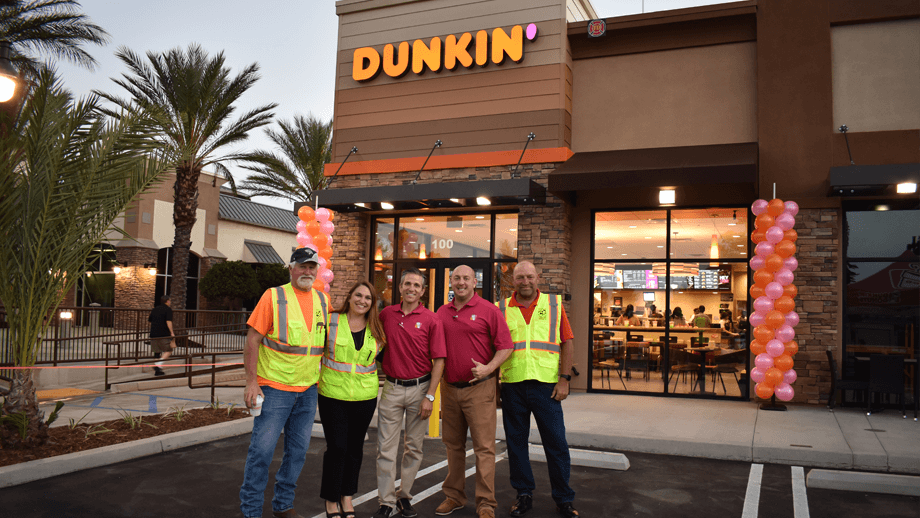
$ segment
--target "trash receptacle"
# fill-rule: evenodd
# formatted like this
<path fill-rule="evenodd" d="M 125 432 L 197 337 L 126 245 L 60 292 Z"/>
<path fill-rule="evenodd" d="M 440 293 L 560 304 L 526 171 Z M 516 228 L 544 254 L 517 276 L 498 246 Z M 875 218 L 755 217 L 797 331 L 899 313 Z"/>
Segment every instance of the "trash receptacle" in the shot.
<path fill-rule="evenodd" d="M 89 311 L 89 328 L 93 333 L 97 332 L 99 328 L 100 314 L 100 310 L 94 309 Z M 101 307 L 101 304 L 97 303 L 91 303 L 89 306 L 93 308 L 97 308 Z"/>

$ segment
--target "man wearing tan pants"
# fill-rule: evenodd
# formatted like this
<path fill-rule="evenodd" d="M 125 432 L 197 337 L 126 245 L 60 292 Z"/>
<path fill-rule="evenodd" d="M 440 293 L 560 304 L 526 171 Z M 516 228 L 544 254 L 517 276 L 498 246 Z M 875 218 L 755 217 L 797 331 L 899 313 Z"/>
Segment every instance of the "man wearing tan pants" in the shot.
<path fill-rule="evenodd" d="M 377 475 L 380 508 L 372 518 L 390 518 L 397 509 L 403 518 L 414 518 L 418 515 L 411 505 L 411 490 L 423 456 L 423 444 L 428 418 L 432 413 L 434 397 L 443 371 L 446 354 L 443 327 L 436 315 L 419 303 L 426 286 L 425 278 L 418 269 L 403 269 L 399 286 L 401 303 L 383 309 L 380 314 L 387 342 L 384 352 L 382 365 L 386 378 L 378 405 L 378 442 Z M 405 442 L 401 465 L 401 486 L 398 492 L 395 486 L 400 436 L 405 422 Z"/>
<path fill-rule="evenodd" d="M 479 518 L 493 518 L 497 504 L 494 487 L 496 415 L 496 390 L 495 371 L 511 354 L 513 345 L 507 324 L 499 308 L 475 294 L 477 281 L 474 270 L 467 266 L 460 266 L 451 274 L 451 287 L 454 293 L 454 301 L 439 308 L 437 315 L 444 327 L 447 348 L 442 395 L 443 442 L 447 450 L 448 474 L 442 486 L 446 498 L 434 512 L 438 515 L 447 515 L 465 506 L 467 499 L 465 491 L 465 447 L 468 428 L 472 439 L 476 462 L 476 510 Z"/>

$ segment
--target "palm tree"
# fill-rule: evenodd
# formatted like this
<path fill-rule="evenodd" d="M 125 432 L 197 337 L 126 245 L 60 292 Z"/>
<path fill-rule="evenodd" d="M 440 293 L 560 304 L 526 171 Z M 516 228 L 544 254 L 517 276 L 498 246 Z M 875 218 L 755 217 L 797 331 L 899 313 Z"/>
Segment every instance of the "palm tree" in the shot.
<path fill-rule="evenodd" d="M 126 47 L 121 47 L 115 55 L 129 67 L 131 75 L 122 74 L 122 79 L 112 79 L 130 94 L 130 99 L 122 99 L 103 93 L 98 93 L 128 113 L 145 115 L 157 132 L 160 143 L 169 156 L 175 169 L 174 202 L 173 281 L 170 300 L 174 309 L 184 309 L 186 304 L 186 280 L 192 229 L 195 223 L 198 204 L 198 183 L 201 172 L 207 166 L 214 167 L 218 173 L 230 176 L 224 162 L 256 160 L 251 153 L 218 154 L 226 147 L 247 140 L 249 131 L 270 123 L 276 103 L 261 106 L 231 121 L 235 109 L 234 104 L 258 79 L 258 65 L 254 63 L 232 78 L 222 52 L 211 58 L 198 44 L 192 44 L 185 50 L 177 48 L 161 53 L 147 52 L 147 62 Z"/>
<path fill-rule="evenodd" d="M 282 156 L 268 152 L 262 152 L 260 165 L 243 166 L 254 173 L 239 187 L 252 196 L 271 196 L 286 199 L 296 203 L 308 200 L 313 191 L 324 187 L 325 178 L 323 172 L 325 164 L 331 161 L 332 120 L 324 122 L 310 115 L 306 117 L 296 115 L 292 122 L 278 121 L 279 131 L 266 128 L 265 133 L 278 148 Z"/>
<path fill-rule="evenodd" d="M 51 318 L 67 292 L 75 286 L 87 263 L 101 252 L 96 246 L 112 228 L 112 223 L 142 191 L 149 188 L 165 167 L 165 161 L 155 155 L 155 143 L 145 132 L 146 126 L 130 116 L 115 120 L 103 118 L 98 110 L 100 99 L 93 95 L 75 102 L 62 87 L 53 71 L 46 69 L 39 72 L 38 80 L 18 119 L 1 121 L 8 130 L 0 138 L 0 191 L 6 195 L 0 204 L 0 233 L 4 243 L 0 250 L 0 298 L 7 310 L 9 340 L 14 366 L 32 367 L 43 336 L 47 335 Z M 42 444 L 47 438 L 47 426 L 38 407 L 31 369 L 14 370 L 9 394 L 5 398 L 0 438 L 5 447 Z M 11 420 L 22 426 L 25 438 L 12 430 Z"/>
<path fill-rule="evenodd" d="M 80 4 L 72 0 L 34 0 L 30 1 L 14 0 L 3 2 L 0 6 L 0 40 L 5 40 L 11 43 L 13 54 L 12 60 L 18 69 L 33 79 L 37 79 L 40 67 L 37 54 L 45 54 L 64 59 L 92 70 L 96 64 L 96 60 L 81 47 L 88 43 L 103 45 L 108 41 L 108 33 L 100 27 L 89 22 L 89 18 L 80 12 Z"/>

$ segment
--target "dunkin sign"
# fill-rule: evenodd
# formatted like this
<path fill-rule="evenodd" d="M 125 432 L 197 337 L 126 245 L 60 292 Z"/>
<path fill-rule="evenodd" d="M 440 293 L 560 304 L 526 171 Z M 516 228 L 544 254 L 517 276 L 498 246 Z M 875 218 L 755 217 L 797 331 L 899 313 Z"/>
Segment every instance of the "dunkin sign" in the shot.
<path fill-rule="evenodd" d="M 524 41 L 534 41 L 537 37 L 537 26 L 531 22 L 527 27 L 515 26 L 510 29 L 510 34 L 500 27 L 490 31 L 480 30 L 476 34 L 464 33 L 459 36 L 434 37 L 428 43 L 418 39 L 411 43 L 404 41 L 396 45 L 387 43 L 382 54 L 372 47 L 364 47 L 354 50 L 352 78 L 358 82 L 367 82 L 373 80 L 382 72 L 393 78 L 399 78 L 411 72 L 420 76 L 427 70 L 437 73 L 443 70 L 454 70 L 458 67 L 471 68 L 475 65 L 484 67 L 491 63 L 499 66 L 507 59 L 519 64 L 524 58 Z"/>

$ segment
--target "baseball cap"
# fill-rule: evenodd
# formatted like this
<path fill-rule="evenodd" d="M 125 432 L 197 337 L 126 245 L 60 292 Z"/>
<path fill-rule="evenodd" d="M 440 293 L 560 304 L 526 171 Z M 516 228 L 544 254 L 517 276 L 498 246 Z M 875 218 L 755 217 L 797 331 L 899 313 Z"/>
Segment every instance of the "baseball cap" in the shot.
<path fill-rule="evenodd" d="M 296 249 L 292 254 L 290 264 L 311 262 L 314 263 L 319 264 L 318 255 L 313 249 L 304 247 Z"/>

